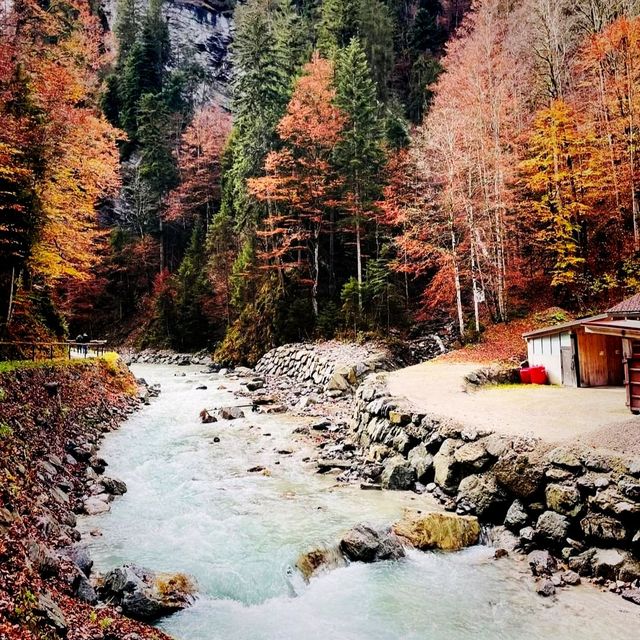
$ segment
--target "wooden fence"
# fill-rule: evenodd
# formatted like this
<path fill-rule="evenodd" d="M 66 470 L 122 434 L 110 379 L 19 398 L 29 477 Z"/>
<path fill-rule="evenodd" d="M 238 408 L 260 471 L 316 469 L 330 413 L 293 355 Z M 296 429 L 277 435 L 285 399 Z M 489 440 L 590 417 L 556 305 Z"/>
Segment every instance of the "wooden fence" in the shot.
<path fill-rule="evenodd" d="M 74 341 L 58 342 L 30 342 L 24 341 L 6 342 L 0 341 L 0 361 L 23 360 L 42 360 L 60 358 L 76 358 L 99 357 L 109 350 L 106 341 L 93 340 L 87 343 L 79 343 Z"/>

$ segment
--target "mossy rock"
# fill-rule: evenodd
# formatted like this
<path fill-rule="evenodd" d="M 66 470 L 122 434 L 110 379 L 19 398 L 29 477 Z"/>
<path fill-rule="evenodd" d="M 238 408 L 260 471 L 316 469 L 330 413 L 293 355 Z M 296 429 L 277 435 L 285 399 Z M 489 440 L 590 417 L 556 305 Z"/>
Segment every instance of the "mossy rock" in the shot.
<path fill-rule="evenodd" d="M 411 513 L 407 514 L 402 520 L 393 526 L 393 531 L 399 536 L 405 539 L 415 547 L 422 550 L 437 549 L 449 551 L 453 551 L 477 544 L 480 536 L 480 525 L 478 519 L 472 516 L 460 516 L 448 513 L 433 512 L 425 514 Z"/>

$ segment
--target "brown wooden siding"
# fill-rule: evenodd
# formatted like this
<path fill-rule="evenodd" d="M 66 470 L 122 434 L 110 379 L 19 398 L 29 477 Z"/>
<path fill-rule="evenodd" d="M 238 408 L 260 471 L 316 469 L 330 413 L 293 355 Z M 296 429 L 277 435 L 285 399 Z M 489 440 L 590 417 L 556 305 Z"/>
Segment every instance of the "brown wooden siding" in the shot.
<path fill-rule="evenodd" d="M 621 338 L 617 337 L 593 334 L 586 334 L 581 328 L 577 332 L 580 378 L 581 386 L 595 387 L 600 386 L 622 386 L 624 382 L 624 370 Z"/>

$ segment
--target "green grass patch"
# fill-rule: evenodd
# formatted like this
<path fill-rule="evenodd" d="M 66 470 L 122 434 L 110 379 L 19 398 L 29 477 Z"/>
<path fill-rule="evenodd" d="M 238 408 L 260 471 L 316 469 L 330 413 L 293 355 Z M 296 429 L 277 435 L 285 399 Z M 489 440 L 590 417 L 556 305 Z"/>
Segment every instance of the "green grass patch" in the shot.
<path fill-rule="evenodd" d="M 90 363 L 96 362 L 97 358 L 75 359 L 60 358 L 51 360 L 24 360 L 4 361 L 0 362 L 0 374 L 20 370 L 54 367 L 85 366 Z"/>

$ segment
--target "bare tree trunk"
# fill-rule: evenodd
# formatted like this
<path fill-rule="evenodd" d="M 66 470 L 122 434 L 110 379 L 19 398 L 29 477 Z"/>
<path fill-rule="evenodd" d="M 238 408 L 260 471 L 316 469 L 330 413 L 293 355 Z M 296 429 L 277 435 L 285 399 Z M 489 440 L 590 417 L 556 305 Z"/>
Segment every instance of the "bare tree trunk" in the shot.
<path fill-rule="evenodd" d="M 9 325 L 11 321 L 12 316 L 14 295 L 15 277 L 15 266 L 12 267 L 12 272 L 10 286 L 9 301 L 8 305 L 7 318 L 7 325 Z"/>

